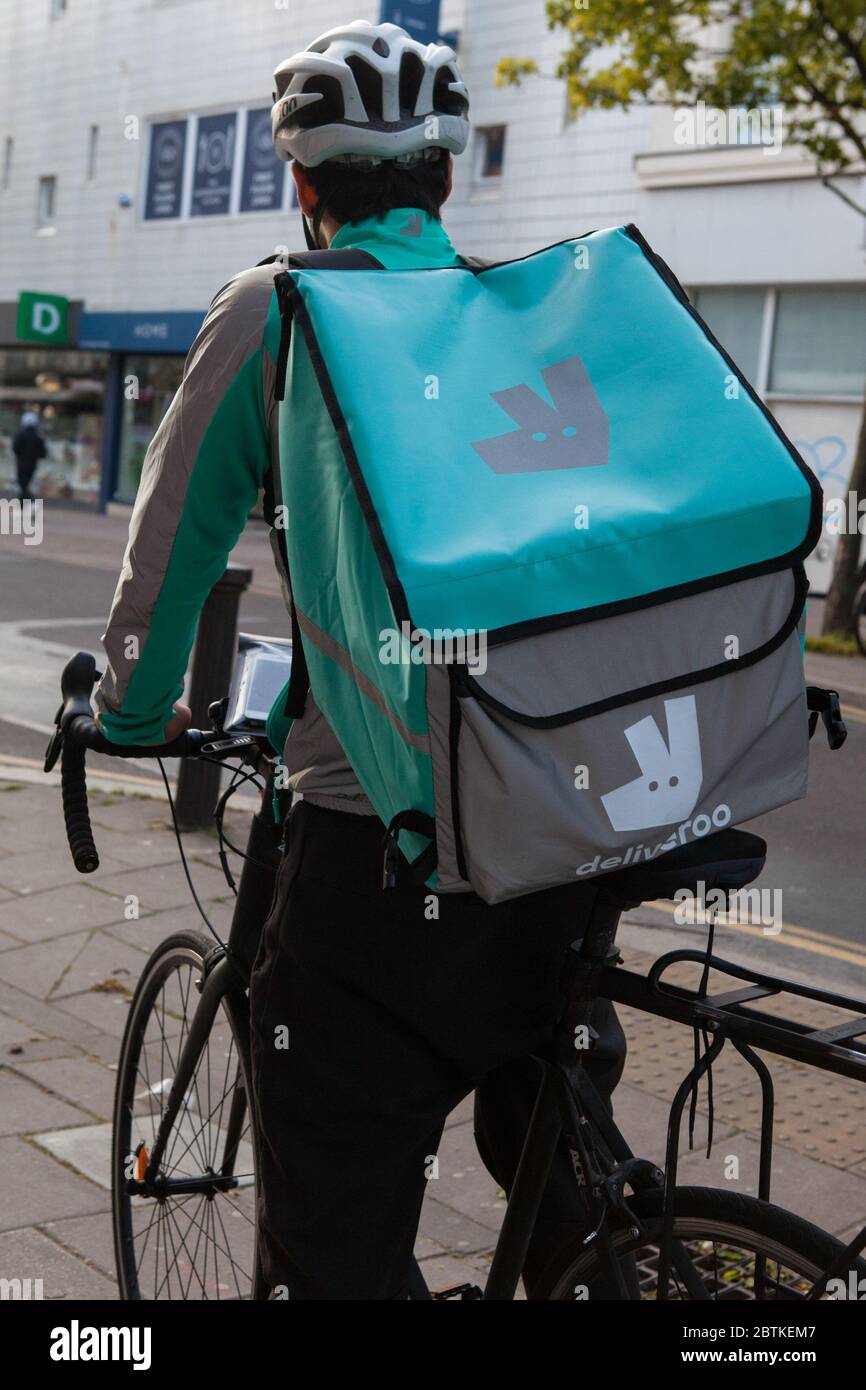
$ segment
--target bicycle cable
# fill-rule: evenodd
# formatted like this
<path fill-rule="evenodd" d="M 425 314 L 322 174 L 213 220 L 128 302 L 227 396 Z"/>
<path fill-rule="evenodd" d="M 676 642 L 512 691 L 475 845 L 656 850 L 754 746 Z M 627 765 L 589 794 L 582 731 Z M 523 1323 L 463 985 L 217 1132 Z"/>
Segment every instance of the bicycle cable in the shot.
<path fill-rule="evenodd" d="M 707 997 L 710 971 L 716 924 L 716 910 L 713 906 L 710 917 L 706 951 L 700 980 L 696 996 L 702 999 Z M 714 1133 L 714 1097 L 712 1063 L 706 1068 L 707 1096 L 707 1142 L 706 1157 L 710 1160 Z M 711 1044 L 708 1030 L 695 1024 L 693 1028 L 693 1049 L 694 1067 L 698 1066 L 702 1058 L 701 1043 L 705 1052 L 709 1051 Z M 696 1076 L 690 1094 L 688 1127 L 689 1145 L 690 1151 L 694 1146 L 694 1136 L 700 1079 Z"/>
<path fill-rule="evenodd" d="M 182 835 L 177 819 L 175 805 L 170 784 L 162 758 L 156 758 L 166 790 L 174 831 L 185 876 L 196 907 L 205 924 L 217 943 L 224 950 L 228 949 L 205 912 L 197 893 L 190 872 L 182 840 Z"/>

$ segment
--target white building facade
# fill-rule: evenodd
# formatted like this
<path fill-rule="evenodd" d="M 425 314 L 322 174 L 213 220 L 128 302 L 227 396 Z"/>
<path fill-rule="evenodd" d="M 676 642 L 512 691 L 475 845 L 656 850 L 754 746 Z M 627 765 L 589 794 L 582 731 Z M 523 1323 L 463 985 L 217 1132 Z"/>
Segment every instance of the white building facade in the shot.
<path fill-rule="evenodd" d="M 5 0 L 0 15 L 0 478 L 10 470 L 9 438 L 22 408 L 35 407 L 42 417 L 51 454 L 44 487 L 83 496 L 131 500 L 147 443 L 178 382 L 184 353 L 214 293 L 230 276 L 282 246 L 303 246 L 299 215 L 291 204 L 291 181 L 269 151 L 267 119 L 274 66 L 329 26 L 355 18 L 380 18 L 380 0 Z M 847 485 L 866 373 L 866 222 L 818 182 L 797 151 L 678 146 L 671 113 L 636 109 L 570 118 L 564 84 L 552 77 L 564 37 L 547 29 L 544 0 L 442 0 L 439 31 L 459 33 L 459 63 L 470 90 L 475 134 L 466 155 L 457 160 L 446 224 L 460 250 L 502 259 L 599 227 L 635 221 L 697 299 L 699 308 L 832 491 Z M 56 345 L 19 337 L 18 300 L 23 290 L 70 300 L 67 342 Z M 495 87 L 494 66 L 505 55 L 532 56 L 544 73 L 516 89 Z M 391 10 L 414 20 L 433 0 L 392 0 Z M 842 185 L 855 200 L 864 201 L 863 179 L 853 176 Z"/>

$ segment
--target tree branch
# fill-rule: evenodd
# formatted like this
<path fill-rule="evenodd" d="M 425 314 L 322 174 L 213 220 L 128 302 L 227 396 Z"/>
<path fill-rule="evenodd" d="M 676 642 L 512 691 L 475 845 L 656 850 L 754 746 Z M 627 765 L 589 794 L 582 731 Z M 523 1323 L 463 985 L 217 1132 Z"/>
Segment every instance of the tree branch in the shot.
<path fill-rule="evenodd" d="M 831 191 L 845 203 L 855 211 L 866 219 L 866 207 L 862 207 L 853 199 L 839 188 L 835 186 L 828 176 L 822 176 L 821 181 L 824 187 Z"/>

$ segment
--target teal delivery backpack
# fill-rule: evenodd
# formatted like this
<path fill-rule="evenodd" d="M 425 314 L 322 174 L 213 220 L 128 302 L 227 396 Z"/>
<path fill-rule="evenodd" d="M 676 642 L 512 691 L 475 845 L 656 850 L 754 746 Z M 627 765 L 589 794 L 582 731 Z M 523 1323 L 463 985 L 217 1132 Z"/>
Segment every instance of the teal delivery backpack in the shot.
<path fill-rule="evenodd" d="M 278 376 L 281 505 L 295 629 L 311 690 L 386 827 L 385 879 L 392 881 L 399 851 L 434 892 L 475 890 L 489 904 L 640 862 L 801 797 L 806 791 L 809 729 L 802 649 L 806 580 L 802 563 L 821 533 L 821 494 L 817 481 L 636 227 L 599 231 L 499 265 L 386 271 L 357 251 L 357 269 L 318 258 L 276 276 L 283 331 Z"/>

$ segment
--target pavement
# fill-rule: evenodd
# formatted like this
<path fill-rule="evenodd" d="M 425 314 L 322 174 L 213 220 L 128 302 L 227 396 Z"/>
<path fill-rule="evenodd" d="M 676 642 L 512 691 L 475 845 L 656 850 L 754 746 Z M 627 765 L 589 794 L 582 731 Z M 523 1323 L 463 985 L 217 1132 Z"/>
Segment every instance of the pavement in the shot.
<path fill-rule="evenodd" d="M 73 593 L 76 567 L 104 577 L 104 587 L 83 611 L 88 619 L 67 615 L 68 631 L 40 635 L 32 612 L 0 610 L 0 664 L 8 677 L 0 702 L 0 1169 L 0 1278 L 41 1278 L 46 1299 L 116 1299 L 106 1162 L 117 1054 L 132 991 L 150 950 L 173 930 L 200 925 L 182 874 L 163 792 L 149 769 L 97 763 L 91 776 L 92 816 L 102 863 L 98 874 L 83 880 L 73 869 L 64 840 L 57 775 L 43 776 L 35 756 L 53 712 L 60 658 L 97 625 L 104 590 L 110 596 L 127 515 L 106 519 L 98 546 L 92 542 L 97 519 L 71 514 L 58 522 L 50 561 Z M 840 687 L 851 720 L 854 773 L 828 772 L 827 807 L 835 803 L 839 834 L 825 837 L 784 811 L 775 814 L 780 850 L 773 873 L 786 889 L 784 930 L 770 936 L 760 925 L 719 927 L 717 954 L 866 999 L 866 947 L 863 916 L 862 797 L 866 718 L 866 663 L 853 659 L 809 656 L 810 679 Z M 866 1087 L 767 1056 L 778 1089 L 773 1198 L 844 1238 L 866 1223 Z M 450 1117 L 423 1206 L 417 1252 L 430 1285 L 483 1281 L 504 1210 L 503 1198 L 476 1155 L 469 1099 Z M 691 1064 L 692 1034 L 680 1026 L 623 1009 L 630 1050 L 624 1079 L 616 1094 L 616 1118 L 636 1153 L 662 1160 L 670 1098 Z M 705 1154 L 706 1096 L 701 1101 L 695 1150 L 682 1138 L 680 1181 L 756 1191 L 760 1108 L 756 1084 L 743 1061 L 728 1048 L 714 1067 L 715 1139 L 709 1159 Z M 627 916 L 619 938 L 627 967 L 645 971 L 661 950 L 704 944 L 705 928 L 675 922 L 670 904 L 650 904 Z M 187 835 L 186 847 L 200 898 L 214 921 L 226 930 L 232 906 L 210 833 Z M 273 596 L 263 537 L 254 531 L 246 536 L 234 558 L 255 562 L 256 576 L 247 612 L 271 618 Z M 794 1015 L 820 1028 L 839 1017 L 824 1006 L 798 1003 Z M 241 839 L 249 802 L 231 816 L 230 838 Z M 817 782 L 824 780 L 826 753 L 816 748 Z M 139 901 L 139 918 L 129 918 L 130 894 Z"/>

